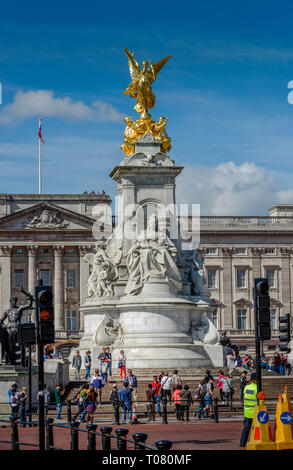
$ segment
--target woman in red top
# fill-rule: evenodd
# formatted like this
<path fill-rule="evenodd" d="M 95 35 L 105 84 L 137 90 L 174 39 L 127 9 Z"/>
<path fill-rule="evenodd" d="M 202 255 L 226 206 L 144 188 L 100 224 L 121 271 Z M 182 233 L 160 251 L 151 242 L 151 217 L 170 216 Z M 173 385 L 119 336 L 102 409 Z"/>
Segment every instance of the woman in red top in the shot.
<path fill-rule="evenodd" d="M 180 408 L 181 400 L 181 396 L 180 396 L 182 389 L 182 385 L 178 383 L 177 387 L 172 396 L 176 409 L 176 419 L 177 421 L 181 421 L 182 419 L 181 406 Z"/>
<path fill-rule="evenodd" d="M 155 376 L 153 377 L 154 381 L 152 383 L 152 388 L 154 392 L 154 400 L 156 404 L 157 409 L 157 413 L 162 416 L 160 407 L 161 389 L 161 383 L 158 381 L 157 376 Z"/>
<path fill-rule="evenodd" d="M 223 370 L 219 370 L 219 377 L 217 382 L 217 386 L 219 390 L 220 394 L 220 397 L 222 401 L 223 399 L 223 382 L 221 382 L 221 379 L 227 377 L 224 374 Z"/>

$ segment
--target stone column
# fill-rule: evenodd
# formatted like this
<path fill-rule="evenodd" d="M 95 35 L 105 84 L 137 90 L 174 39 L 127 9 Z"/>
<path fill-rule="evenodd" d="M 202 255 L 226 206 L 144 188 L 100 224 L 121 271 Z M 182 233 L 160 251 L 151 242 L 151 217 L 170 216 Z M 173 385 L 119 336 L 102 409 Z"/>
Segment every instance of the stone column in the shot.
<path fill-rule="evenodd" d="M 254 303 L 253 289 L 254 287 L 254 279 L 260 277 L 258 278 L 262 277 L 262 268 L 261 270 L 262 262 L 262 255 L 263 251 L 261 247 L 252 247 L 250 248 L 251 258 L 251 268 L 252 266 L 251 277 L 252 280 L 251 285 L 250 298 L 252 299 L 252 303 Z M 251 323 L 250 327 L 251 329 L 255 329 L 255 319 L 254 308 L 252 308 Z"/>
<path fill-rule="evenodd" d="M 80 286 L 80 304 L 81 306 L 85 303 L 86 297 L 88 293 L 87 288 L 87 284 L 90 273 L 89 272 L 90 265 L 84 260 L 84 256 L 91 251 L 92 247 L 93 246 L 81 246 L 79 247 L 80 259 L 80 274 L 79 278 Z M 82 311 L 78 314 L 80 315 L 79 320 L 79 328 L 80 330 L 84 330 L 84 317 Z"/>
<path fill-rule="evenodd" d="M 54 246 L 54 298 L 55 323 L 55 330 L 59 331 L 64 329 L 64 289 L 63 266 L 63 254 L 64 246 Z"/>
<path fill-rule="evenodd" d="M 280 250 L 281 259 L 280 260 L 280 267 L 281 267 L 279 283 L 280 288 L 279 289 L 279 293 L 282 296 L 277 300 L 281 300 L 282 306 L 283 304 L 283 309 L 282 313 L 291 313 L 291 278 L 290 280 L 291 271 L 290 273 L 291 249 L 289 248 L 281 247 Z M 273 294 L 270 295 L 273 296 Z"/>
<path fill-rule="evenodd" d="M 11 306 L 9 301 L 11 297 L 11 281 L 12 277 L 11 272 L 11 263 L 12 247 L 6 246 L 0 246 L 0 253 L 1 259 L 0 257 L 1 271 L 1 310 L 0 314 L 2 315 L 5 310 Z"/>
<path fill-rule="evenodd" d="M 34 296 L 34 293 L 37 280 L 36 269 L 36 262 L 37 246 L 29 246 L 27 247 L 28 257 L 28 292 L 32 295 Z M 35 315 L 35 310 L 32 310 L 32 316 L 31 318 L 32 322 L 36 322 Z"/>
<path fill-rule="evenodd" d="M 222 254 L 223 270 L 221 271 L 222 277 L 222 288 L 223 304 L 225 305 L 224 312 L 224 321 L 222 327 L 229 330 L 235 328 L 234 323 L 234 315 L 233 292 L 233 288 L 232 265 L 232 249 L 224 246 L 221 250 Z"/>

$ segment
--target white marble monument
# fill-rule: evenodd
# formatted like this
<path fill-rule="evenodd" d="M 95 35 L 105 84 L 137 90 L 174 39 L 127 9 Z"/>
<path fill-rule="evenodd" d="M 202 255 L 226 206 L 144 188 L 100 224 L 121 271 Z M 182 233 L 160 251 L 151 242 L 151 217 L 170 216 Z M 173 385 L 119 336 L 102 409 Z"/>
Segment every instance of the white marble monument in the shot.
<path fill-rule="evenodd" d="M 84 334 L 79 346 L 79 351 L 93 350 L 93 366 L 102 346 L 110 346 L 115 368 L 121 348 L 126 353 L 127 367 L 140 368 L 160 368 L 206 366 L 223 366 L 223 348 L 219 343 L 219 335 L 210 318 L 214 306 L 210 300 L 210 293 L 206 286 L 200 252 L 191 240 L 191 249 L 184 250 L 182 228 L 178 227 L 175 194 L 175 180 L 183 168 L 179 166 L 167 155 L 171 148 L 171 140 L 165 129 L 167 119 L 161 116 L 156 123 L 147 110 L 156 104 L 151 85 L 170 56 L 155 64 L 144 61 L 141 68 L 130 52 L 126 49 L 132 81 L 124 93 L 136 99 L 135 110 L 140 113 L 140 118 L 134 123 L 131 117 L 124 118 L 127 126 L 124 132 L 125 139 L 121 149 L 126 153 L 120 164 L 114 168 L 110 175 L 118 184 L 118 224 L 108 242 L 97 242 L 96 252 L 86 255 L 85 259 L 91 266 L 91 273 L 88 282 L 88 296 L 81 308 L 84 318 Z"/>
<path fill-rule="evenodd" d="M 124 158 L 119 166 L 115 167 L 111 174 L 112 178 L 118 183 L 119 207 L 119 223 L 108 242 L 97 242 L 96 253 L 87 254 L 84 259 L 93 267 L 88 282 L 88 296 L 85 303 L 81 308 L 84 316 L 85 332 L 79 346 L 80 351 L 92 350 L 95 359 L 103 346 L 111 347 L 115 367 L 121 348 L 126 352 L 127 366 L 135 368 L 213 366 L 223 366 L 223 349 L 220 345 L 218 332 L 211 321 L 210 316 L 214 308 L 210 300 L 210 294 L 205 282 L 200 251 L 196 249 L 184 250 L 181 247 L 182 242 L 176 222 L 175 201 L 175 179 L 182 169 L 174 164 L 170 158 L 160 152 L 160 142 L 153 139 L 151 135 L 147 135 L 135 144 L 135 152 L 132 156 Z"/>

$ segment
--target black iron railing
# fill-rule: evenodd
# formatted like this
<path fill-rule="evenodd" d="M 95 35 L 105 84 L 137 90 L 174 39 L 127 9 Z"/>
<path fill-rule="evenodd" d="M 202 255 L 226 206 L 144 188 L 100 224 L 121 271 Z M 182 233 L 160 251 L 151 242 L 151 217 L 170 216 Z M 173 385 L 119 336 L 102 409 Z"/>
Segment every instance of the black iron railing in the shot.
<path fill-rule="evenodd" d="M 79 450 L 79 437 L 80 433 L 87 433 L 87 450 L 92 451 L 98 450 L 96 438 L 98 435 L 101 439 L 101 450 L 108 451 L 113 449 L 120 450 L 128 450 L 128 444 L 132 445 L 133 450 L 139 450 L 166 451 L 170 450 L 172 446 L 172 442 L 167 440 L 158 440 L 154 446 L 146 443 L 148 435 L 145 433 L 132 433 L 132 439 L 127 437 L 130 430 L 123 428 L 119 428 L 115 429 L 115 434 L 112 433 L 113 428 L 109 426 L 102 426 L 98 432 L 96 424 L 87 424 L 86 429 L 79 428 L 80 422 L 73 421 L 68 425 L 54 423 L 54 418 L 47 418 L 45 421 L 45 433 L 46 439 L 45 446 L 45 450 L 49 451 L 62 450 L 66 450 L 55 445 L 54 432 L 57 428 L 67 429 L 69 432 L 70 446 L 70 450 L 75 451 Z M 11 427 L 11 441 L 0 440 L 0 443 L 6 443 L 11 444 L 12 451 L 20 451 L 20 446 L 39 447 L 39 445 L 34 443 L 21 442 L 19 439 L 18 417 L 11 417 L 10 420 L 0 420 L 3 423 L 10 423 Z M 28 425 L 33 425 L 38 424 L 37 422 L 29 422 Z"/>

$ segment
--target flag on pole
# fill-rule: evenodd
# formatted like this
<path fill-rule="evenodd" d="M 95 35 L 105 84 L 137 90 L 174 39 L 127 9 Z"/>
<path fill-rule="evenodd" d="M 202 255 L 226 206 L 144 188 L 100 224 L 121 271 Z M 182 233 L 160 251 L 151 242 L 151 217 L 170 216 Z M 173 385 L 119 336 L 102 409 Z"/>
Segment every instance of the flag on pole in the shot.
<path fill-rule="evenodd" d="M 41 123 L 41 119 L 39 119 L 39 126 L 38 135 L 42 143 L 44 143 L 43 137 L 42 136 Z"/>

